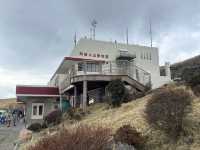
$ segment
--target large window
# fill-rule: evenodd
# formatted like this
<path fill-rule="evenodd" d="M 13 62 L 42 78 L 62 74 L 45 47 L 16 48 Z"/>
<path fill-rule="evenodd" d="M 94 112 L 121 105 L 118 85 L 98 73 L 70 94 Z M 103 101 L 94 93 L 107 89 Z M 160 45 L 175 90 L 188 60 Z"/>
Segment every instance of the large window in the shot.
<path fill-rule="evenodd" d="M 78 63 L 78 71 L 84 71 L 83 68 L 83 63 Z"/>
<path fill-rule="evenodd" d="M 86 66 L 87 64 L 86 71 L 89 72 L 100 72 L 101 71 L 101 67 L 99 66 L 102 66 L 98 63 L 87 63 Z M 78 66 L 78 71 L 84 71 L 84 64 L 83 63 L 79 63 Z"/>
<path fill-rule="evenodd" d="M 33 103 L 32 106 L 32 119 L 43 119 L 44 111 L 44 104 L 42 103 Z"/>
<path fill-rule="evenodd" d="M 96 63 L 87 63 L 87 72 L 99 72 L 100 70 L 100 64 Z"/>

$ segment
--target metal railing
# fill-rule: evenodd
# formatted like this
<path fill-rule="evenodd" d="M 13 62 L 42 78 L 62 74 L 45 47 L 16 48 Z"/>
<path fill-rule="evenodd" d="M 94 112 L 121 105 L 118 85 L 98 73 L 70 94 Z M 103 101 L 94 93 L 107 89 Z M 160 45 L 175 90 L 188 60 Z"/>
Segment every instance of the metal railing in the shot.
<path fill-rule="evenodd" d="M 76 69 L 74 68 L 76 67 L 72 67 L 69 74 L 66 75 L 66 77 L 60 85 L 60 87 L 62 90 L 68 87 L 73 82 L 73 78 L 77 76 L 86 75 L 126 75 L 144 85 L 150 85 L 151 83 L 151 77 L 150 73 L 149 73 L 141 68 L 140 68 L 133 63 L 134 62 L 126 61 L 114 61 L 106 64 L 101 64 L 101 66 L 99 70 L 95 72 L 87 71 L 87 69 L 83 70 L 85 71 L 80 71 Z"/>

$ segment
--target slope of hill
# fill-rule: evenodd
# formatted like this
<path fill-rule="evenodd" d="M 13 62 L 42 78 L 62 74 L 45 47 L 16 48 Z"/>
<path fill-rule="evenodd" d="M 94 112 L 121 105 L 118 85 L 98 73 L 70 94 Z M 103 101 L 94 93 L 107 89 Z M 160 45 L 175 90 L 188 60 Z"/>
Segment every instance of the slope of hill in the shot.
<path fill-rule="evenodd" d="M 189 68 L 200 68 L 200 55 L 196 56 L 192 58 L 188 59 L 184 61 L 173 64 L 172 64 L 170 68 L 171 68 L 171 71 L 172 79 L 179 78 L 180 78 L 182 73 L 184 69 Z"/>
<path fill-rule="evenodd" d="M 19 103 L 17 103 L 16 98 L 10 98 L 8 99 L 0 99 L 0 108 L 6 109 L 11 108 L 13 108 L 21 106 L 21 104 Z"/>
<path fill-rule="evenodd" d="M 176 144 L 170 141 L 164 133 L 151 127 L 147 122 L 145 118 L 145 114 L 144 112 L 147 102 L 151 98 L 151 94 L 140 99 L 124 104 L 119 108 L 109 109 L 107 104 L 97 104 L 89 107 L 88 109 L 90 113 L 84 117 L 80 122 L 74 122 L 67 120 L 64 123 L 66 128 L 72 128 L 78 124 L 85 124 L 95 126 L 99 125 L 108 127 L 112 129 L 114 133 L 117 129 L 123 125 L 127 124 L 131 124 L 133 126 L 146 137 L 147 141 L 146 145 L 148 148 L 148 150 L 186 150 L 199 150 L 200 144 L 200 127 L 199 129 L 200 121 L 200 99 L 196 98 L 193 102 L 193 111 L 187 115 L 183 122 L 185 131 L 187 131 L 187 136 L 182 135 L 180 139 Z M 38 140 L 38 134 L 36 134 L 32 142 Z M 41 132 L 39 136 L 48 135 Z M 63 129 L 61 126 L 59 128 Z M 192 142 L 190 143 L 191 138 Z M 30 144 L 32 143 L 27 143 Z"/>
<path fill-rule="evenodd" d="M 186 137 L 182 136 L 178 142 L 177 144 L 171 143 L 167 137 L 160 131 L 156 130 L 149 126 L 149 125 L 145 119 L 145 114 L 144 112 L 146 104 L 151 95 L 148 95 L 148 96 L 126 104 L 123 104 L 120 108 L 112 109 L 107 109 L 105 105 L 98 105 L 90 108 L 90 109 L 92 113 L 90 114 L 80 122 L 80 123 L 92 125 L 100 125 L 112 128 L 113 130 L 114 131 L 120 127 L 125 124 L 130 124 L 135 127 L 139 131 L 146 137 L 147 137 L 147 142 L 148 150 L 167 150 L 171 149 L 182 150 L 198 150 L 200 146 L 200 130 L 199 126 L 200 120 L 200 103 L 199 99 L 194 100 L 193 105 L 193 111 L 194 112 L 190 113 L 185 119 L 187 123 L 189 119 L 190 124 L 185 124 L 184 126 L 187 131 L 191 136 L 194 142 L 190 145 L 187 143 L 189 139 L 188 138 L 190 137 Z M 68 127 L 70 124 L 66 123 Z"/>

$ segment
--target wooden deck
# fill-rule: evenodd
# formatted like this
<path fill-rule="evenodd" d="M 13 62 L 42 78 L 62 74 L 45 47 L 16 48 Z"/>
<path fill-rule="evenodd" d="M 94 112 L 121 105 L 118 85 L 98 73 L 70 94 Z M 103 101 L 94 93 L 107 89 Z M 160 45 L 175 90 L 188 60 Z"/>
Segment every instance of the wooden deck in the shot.
<path fill-rule="evenodd" d="M 79 82 L 88 81 L 101 81 L 105 82 L 106 81 L 108 82 L 116 79 L 120 79 L 127 84 L 128 84 L 133 87 L 140 91 L 144 91 L 145 90 L 145 86 L 140 83 L 137 81 L 133 79 L 127 75 L 100 75 L 96 74 L 98 75 L 81 75 L 75 76 L 71 78 L 71 84 L 75 84 Z"/>

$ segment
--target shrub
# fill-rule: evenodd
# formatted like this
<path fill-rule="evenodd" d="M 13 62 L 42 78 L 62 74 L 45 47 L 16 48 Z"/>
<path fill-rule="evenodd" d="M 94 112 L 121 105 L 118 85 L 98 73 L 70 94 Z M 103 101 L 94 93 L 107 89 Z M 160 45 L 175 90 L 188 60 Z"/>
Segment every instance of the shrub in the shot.
<path fill-rule="evenodd" d="M 192 76 L 190 82 L 191 85 L 194 86 L 200 85 L 200 72 L 197 74 Z"/>
<path fill-rule="evenodd" d="M 42 129 L 42 125 L 39 123 L 33 123 L 26 129 L 33 131 L 34 132 L 38 132 Z"/>
<path fill-rule="evenodd" d="M 130 102 L 132 99 L 132 95 L 130 95 L 128 90 L 126 88 L 124 94 L 123 98 L 122 98 L 124 103 Z"/>
<path fill-rule="evenodd" d="M 200 85 L 200 68 L 187 68 L 183 70 L 182 77 L 184 81 L 193 87 L 199 85 Z"/>
<path fill-rule="evenodd" d="M 55 125 L 60 123 L 62 118 L 62 114 L 61 110 L 57 109 L 51 112 L 45 117 L 44 116 L 44 121 L 47 126 L 51 124 Z"/>
<path fill-rule="evenodd" d="M 134 146 L 134 147 L 138 148 L 142 147 L 144 143 L 144 139 L 138 131 L 137 133 L 137 130 L 133 127 L 129 125 L 124 125 L 118 129 L 115 134 L 114 137 L 115 142 L 120 143 L 118 142 L 122 143 Z"/>
<path fill-rule="evenodd" d="M 28 150 L 47 150 L 45 149 L 52 150 L 102 150 L 106 148 L 111 142 L 111 130 L 107 128 L 100 127 L 96 127 L 84 126 L 82 125 L 70 130 L 64 130 L 57 134 L 46 138 L 41 139 L 36 145 L 30 146 Z"/>
<path fill-rule="evenodd" d="M 82 110 L 84 109 L 76 108 L 72 108 L 68 109 L 67 113 L 66 116 L 67 114 L 67 119 L 73 120 L 77 120 L 80 121 L 85 114 L 86 113 Z"/>
<path fill-rule="evenodd" d="M 197 85 L 193 87 L 192 88 L 193 91 L 196 96 L 200 96 L 200 84 L 198 85 Z"/>
<path fill-rule="evenodd" d="M 117 79 L 118 80 L 114 80 L 109 83 L 106 89 L 108 93 L 108 95 L 110 98 L 110 104 L 114 107 L 119 107 L 121 104 L 125 95 L 126 91 L 124 84 L 121 80 Z"/>
<path fill-rule="evenodd" d="M 175 140 L 180 134 L 180 133 L 183 129 L 182 125 L 183 117 L 185 116 L 186 112 L 186 108 L 191 105 L 192 96 L 190 92 L 185 89 L 181 88 L 162 88 L 159 90 L 155 91 L 155 92 L 152 97 L 148 102 L 146 106 L 146 111 L 145 109 L 147 121 L 156 128 L 162 130 L 171 137 L 174 137 Z"/>

